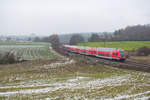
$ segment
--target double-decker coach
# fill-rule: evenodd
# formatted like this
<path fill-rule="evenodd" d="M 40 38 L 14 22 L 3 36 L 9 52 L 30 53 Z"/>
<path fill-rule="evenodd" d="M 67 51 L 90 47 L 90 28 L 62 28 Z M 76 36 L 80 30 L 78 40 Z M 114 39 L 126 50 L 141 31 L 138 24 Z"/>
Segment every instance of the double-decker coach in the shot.
<path fill-rule="evenodd" d="M 127 58 L 126 57 L 124 50 L 120 49 L 110 48 L 99 48 L 93 47 L 79 46 L 65 45 L 64 44 L 63 48 L 68 51 L 71 52 L 77 53 L 85 55 L 90 55 L 102 58 L 109 59 L 113 59 L 123 61 Z"/>

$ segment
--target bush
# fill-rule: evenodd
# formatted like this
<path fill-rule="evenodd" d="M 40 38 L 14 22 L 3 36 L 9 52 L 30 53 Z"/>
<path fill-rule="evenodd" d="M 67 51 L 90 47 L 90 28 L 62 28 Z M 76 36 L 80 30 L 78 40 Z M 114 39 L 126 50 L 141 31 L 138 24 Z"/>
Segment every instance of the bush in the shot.
<path fill-rule="evenodd" d="M 140 56 L 146 56 L 150 55 L 150 48 L 148 47 L 142 47 L 137 50 L 137 55 Z"/>
<path fill-rule="evenodd" d="M 19 57 L 17 57 L 14 53 L 10 52 L 6 52 L 4 53 L 0 53 L 0 64 L 10 64 L 15 63 L 19 61 Z"/>

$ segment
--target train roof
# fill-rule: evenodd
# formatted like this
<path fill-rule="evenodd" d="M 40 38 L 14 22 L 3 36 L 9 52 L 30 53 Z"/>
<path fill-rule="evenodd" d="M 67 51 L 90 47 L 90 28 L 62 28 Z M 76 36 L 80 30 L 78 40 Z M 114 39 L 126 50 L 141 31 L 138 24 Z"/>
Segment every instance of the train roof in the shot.
<path fill-rule="evenodd" d="M 116 50 L 123 51 L 125 50 L 114 48 L 107 48 L 95 47 L 82 46 L 78 46 L 70 45 L 63 45 L 65 46 L 73 48 L 77 48 L 86 49 L 97 49 L 99 51 L 113 51 Z"/>

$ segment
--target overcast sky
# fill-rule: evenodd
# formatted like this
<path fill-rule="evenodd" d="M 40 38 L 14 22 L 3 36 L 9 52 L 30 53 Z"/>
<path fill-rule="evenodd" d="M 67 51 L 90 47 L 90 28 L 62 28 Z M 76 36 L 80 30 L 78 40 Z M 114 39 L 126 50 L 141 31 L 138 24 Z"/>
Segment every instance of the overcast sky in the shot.
<path fill-rule="evenodd" d="M 146 24 L 150 24 L 150 0 L 0 0 L 0 34 L 4 33 L 9 34 L 26 34 L 35 33 L 41 35 L 49 35 L 53 33 L 64 33 L 85 32 L 101 32 L 106 31 L 111 32 L 117 29 L 123 28 L 129 25 Z"/>

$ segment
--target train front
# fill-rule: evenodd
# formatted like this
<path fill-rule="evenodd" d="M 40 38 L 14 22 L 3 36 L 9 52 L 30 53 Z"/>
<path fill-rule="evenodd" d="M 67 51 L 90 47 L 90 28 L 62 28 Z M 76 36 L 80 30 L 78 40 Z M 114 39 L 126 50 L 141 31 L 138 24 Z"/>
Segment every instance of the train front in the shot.
<path fill-rule="evenodd" d="M 120 54 L 120 55 L 119 59 L 120 57 L 120 61 L 125 61 L 126 59 L 126 55 L 124 50 L 119 50 Z"/>

